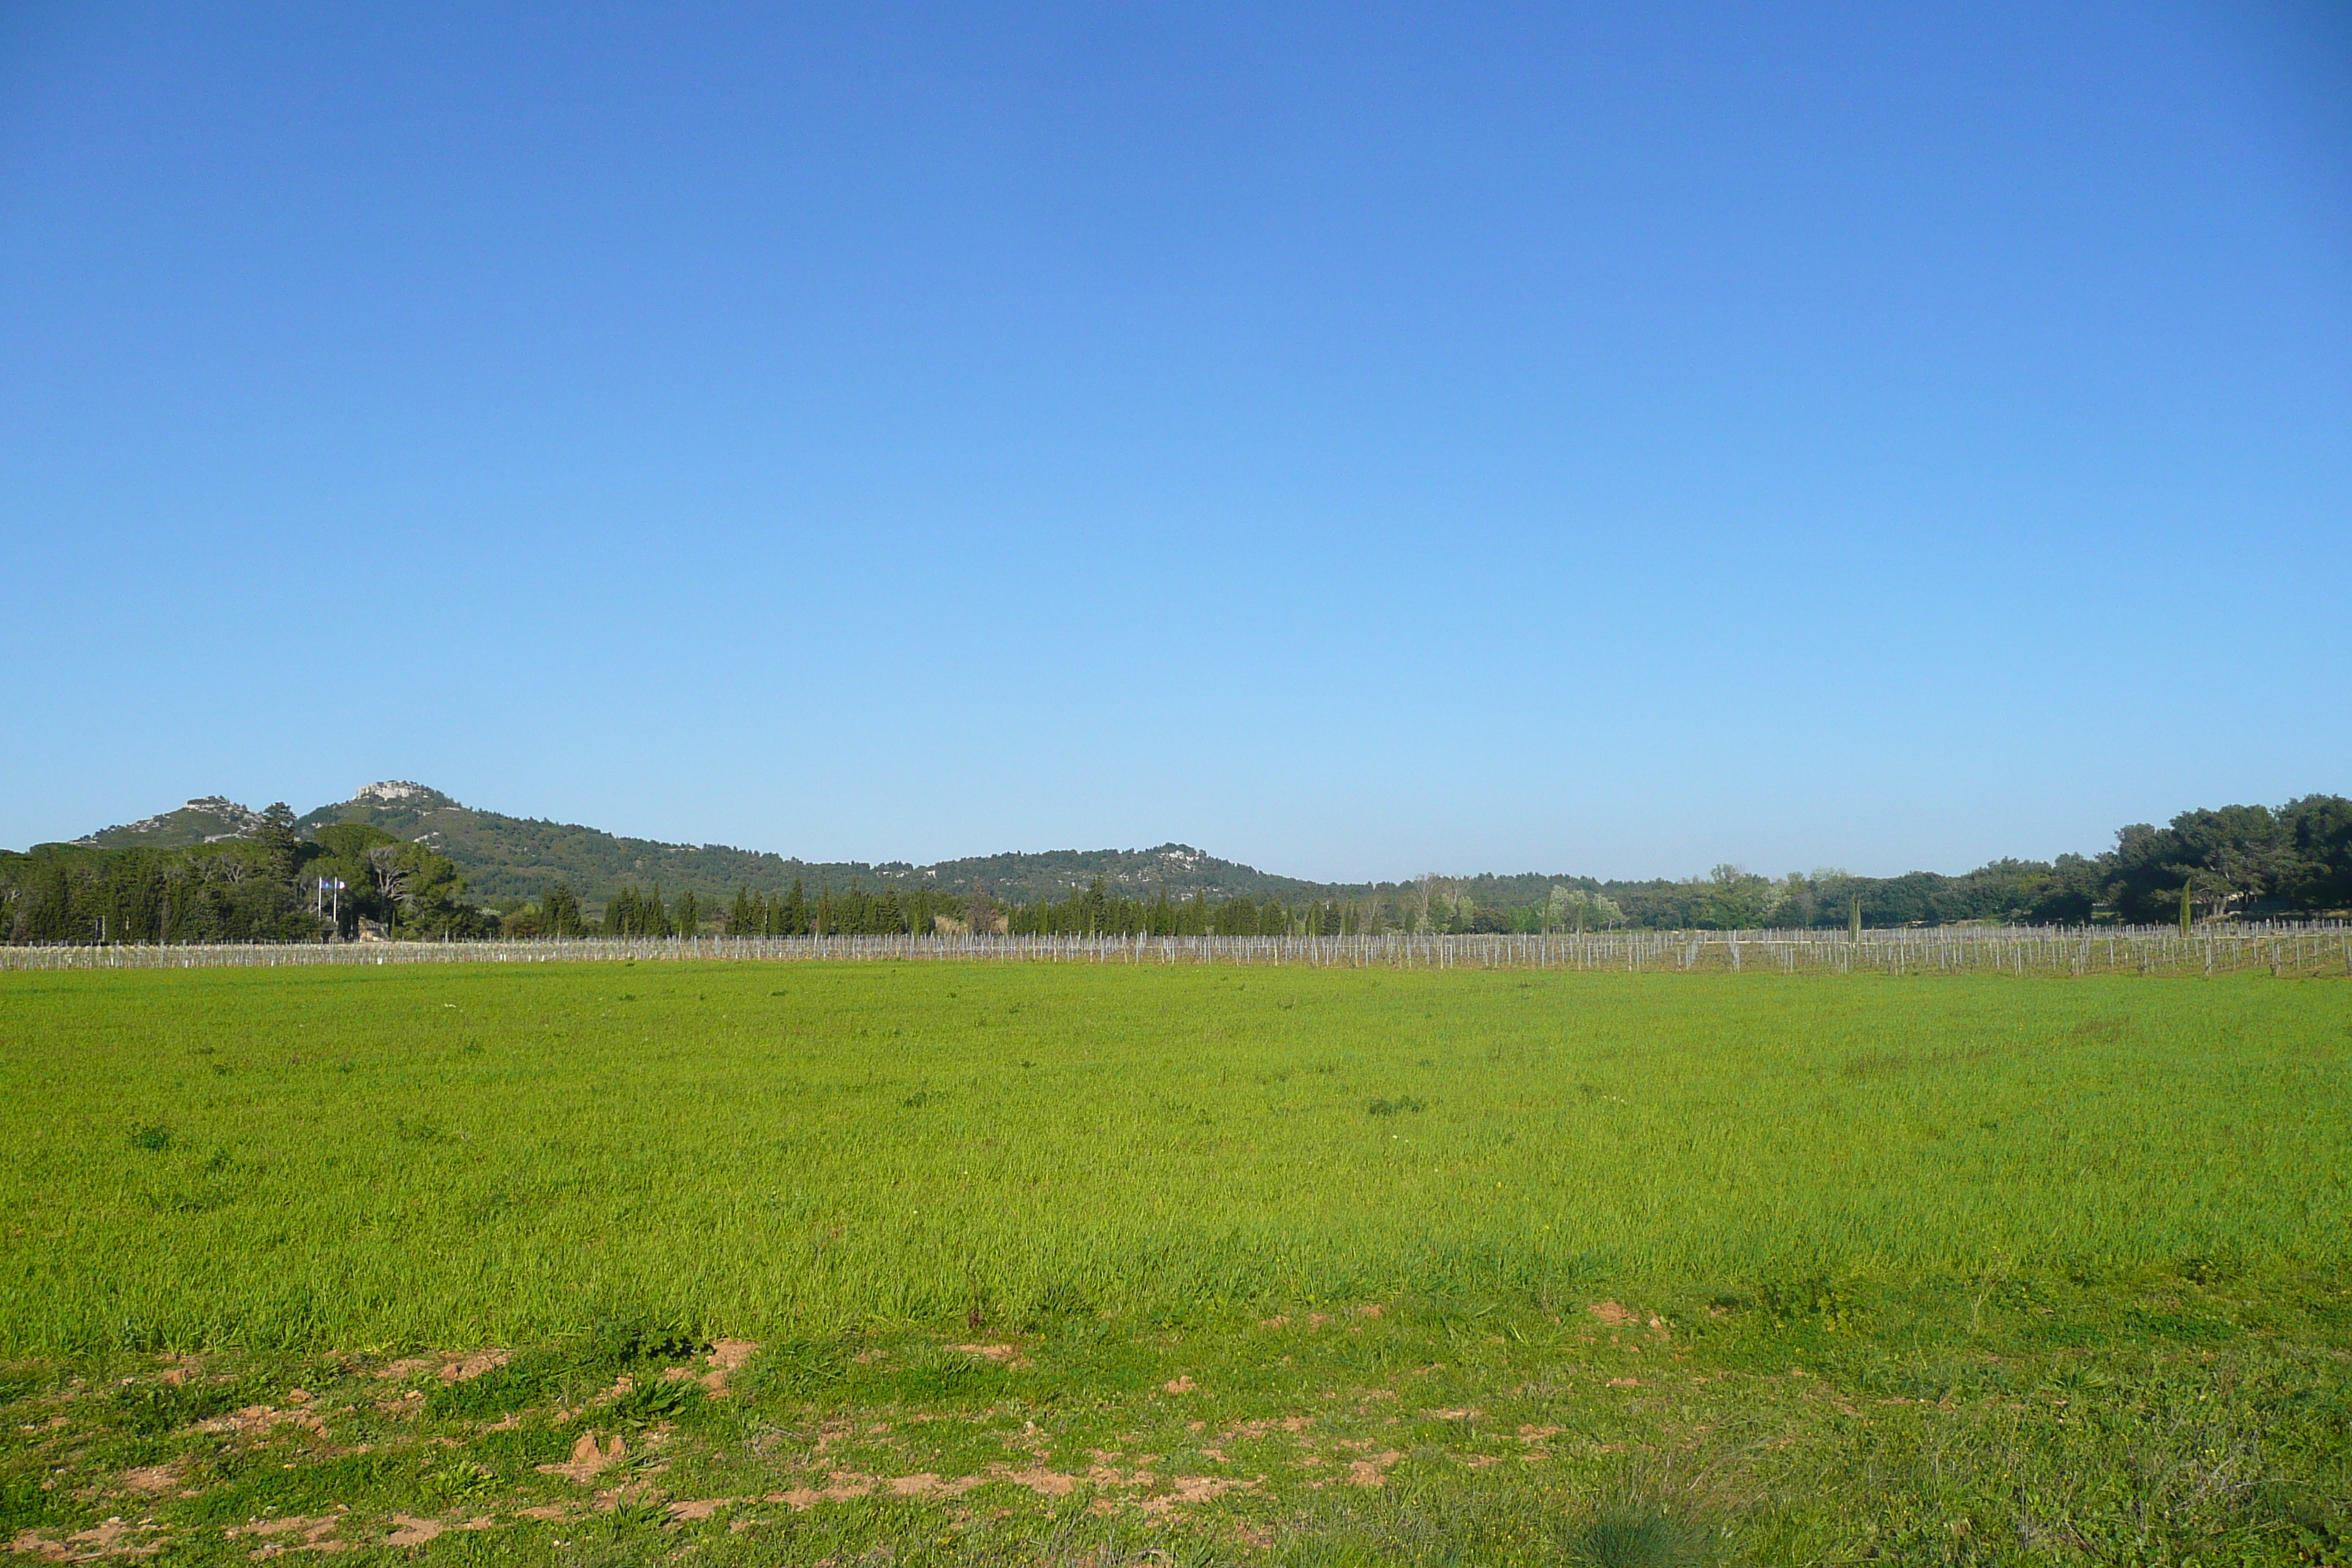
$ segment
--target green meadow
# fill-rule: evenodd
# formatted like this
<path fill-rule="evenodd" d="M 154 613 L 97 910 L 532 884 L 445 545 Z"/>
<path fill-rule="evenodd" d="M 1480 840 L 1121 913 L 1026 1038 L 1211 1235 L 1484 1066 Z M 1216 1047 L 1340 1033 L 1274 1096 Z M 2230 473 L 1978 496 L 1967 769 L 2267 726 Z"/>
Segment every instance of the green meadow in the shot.
<path fill-rule="evenodd" d="M 227 1562 L 309 1545 L 389 1560 L 1049 1563 L 2352 1562 L 2352 987 L 2310 979 L 1912 977 L 990 965 L 667 963 L 0 974 L 0 1340 L 5 1531 L 30 1553 Z"/>

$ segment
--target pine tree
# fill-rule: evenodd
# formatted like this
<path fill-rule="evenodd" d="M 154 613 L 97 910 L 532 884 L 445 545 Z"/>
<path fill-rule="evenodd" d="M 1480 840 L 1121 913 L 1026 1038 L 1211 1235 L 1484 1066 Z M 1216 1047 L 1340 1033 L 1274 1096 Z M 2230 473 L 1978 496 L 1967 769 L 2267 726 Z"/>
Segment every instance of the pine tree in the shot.
<path fill-rule="evenodd" d="M 747 886 L 740 886 L 738 894 L 726 919 L 727 931 L 730 935 L 740 936 L 753 934 L 759 924 L 758 907 L 754 902 Z"/>
<path fill-rule="evenodd" d="M 686 937 L 698 935 L 700 921 L 699 903 L 690 888 L 679 895 L 674 916 L 676 934 Z"/>
<path fill-rule="evenodd" d="M 294 829 L 296 817 L 285 802 L 276 802 L 261 813 L 261 823 L 252 833 L 253 841 L 260 847 L 269 875 L 289 889 L 294 885 L 302 849 Z"/>

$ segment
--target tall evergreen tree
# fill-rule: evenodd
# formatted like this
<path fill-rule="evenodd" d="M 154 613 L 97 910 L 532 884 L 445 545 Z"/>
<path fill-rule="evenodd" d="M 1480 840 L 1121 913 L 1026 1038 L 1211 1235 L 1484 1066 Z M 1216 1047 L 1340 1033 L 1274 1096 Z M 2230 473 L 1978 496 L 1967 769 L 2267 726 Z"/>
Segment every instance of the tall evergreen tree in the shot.
<path fill-rule="evenodd" d="M 636 934 L 636 895 L 634 888 L 625 887 L 614 892 L 607 901 L 603 918 L 604 934 L 615 936 L 629 936 Z"/>

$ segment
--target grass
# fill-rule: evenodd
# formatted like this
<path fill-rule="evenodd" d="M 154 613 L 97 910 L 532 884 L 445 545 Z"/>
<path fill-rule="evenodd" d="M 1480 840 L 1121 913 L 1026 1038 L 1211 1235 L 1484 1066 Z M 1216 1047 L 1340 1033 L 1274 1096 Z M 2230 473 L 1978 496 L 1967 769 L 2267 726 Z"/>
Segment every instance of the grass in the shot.
<path fill-rule="evenodd" d="M 0 1531 L 82 1552 L 156 1544 L 190 1562 L 310 1542 L 447 1561 L 1527 1563 L 2351 1561 L 2352 992 L 2322 980 L 1719 975 L 667 963 L 0 974 Z M 738 1341 L 761 1346 L 713 1390 L 701 1381 Z M 600 1468 L 565 1475 L 587 1433 Z"/>

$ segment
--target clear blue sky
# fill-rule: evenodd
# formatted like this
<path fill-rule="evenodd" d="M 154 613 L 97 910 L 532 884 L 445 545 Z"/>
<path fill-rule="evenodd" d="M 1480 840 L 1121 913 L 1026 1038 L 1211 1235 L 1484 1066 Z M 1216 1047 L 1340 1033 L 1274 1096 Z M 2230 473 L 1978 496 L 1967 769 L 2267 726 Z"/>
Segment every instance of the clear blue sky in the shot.
<path fill-rule="evenodd" d="M 1633 876 L 1840 865 L 1875 873 L 2104 847 L 2116 826 L 2200 805 L 2352 788 L 2352 14 L 2340 5 L 2131 4 L 917 7 L 6 5 L 0 15 L 0 601 L 6 647 L 0 845 L 68 837 L 212 792 L 306 808 L 380 776 L 422 779 L 474 804 L 669 838 L 868 859 L 1182 840 L 1280 871 L 1328 878 L 1528 868 Z"/>

